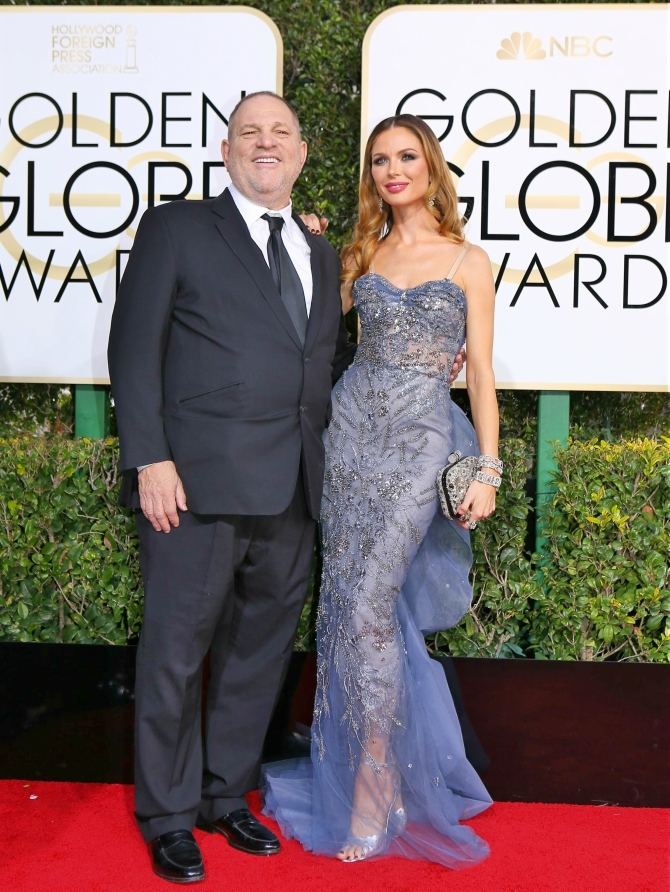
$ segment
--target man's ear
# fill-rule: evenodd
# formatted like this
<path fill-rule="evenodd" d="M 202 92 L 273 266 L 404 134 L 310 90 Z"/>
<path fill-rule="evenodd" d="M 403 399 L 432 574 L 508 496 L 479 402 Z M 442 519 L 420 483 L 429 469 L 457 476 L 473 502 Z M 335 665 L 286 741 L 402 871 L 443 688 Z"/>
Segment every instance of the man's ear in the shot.
<path fill-rule="evenodd" d="M 300 144 L 300 146 L 301 170 L 304 165 L 307 159 L 308 151 L 308 147 L 307 143 L 303 140 Z"/>
<path fill-rule="evenodd" d="M 227 163 L 230 149 L 230 145 L 228 139 L 223 139 L 221 143 L 221 156 L 225 165 L 227 166 Z"/>

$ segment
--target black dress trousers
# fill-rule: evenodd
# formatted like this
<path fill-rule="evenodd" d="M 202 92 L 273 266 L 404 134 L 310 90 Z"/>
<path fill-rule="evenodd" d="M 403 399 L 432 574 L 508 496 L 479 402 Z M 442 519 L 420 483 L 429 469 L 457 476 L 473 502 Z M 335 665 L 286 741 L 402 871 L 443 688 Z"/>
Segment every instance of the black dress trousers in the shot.
<path fill-rule="evenodd" d="M 141 513 L 137 514 L 141 563 L 145 589 L 144 622 L 137 655 L 136 700 L 135 791 L 136 814 L 143 836 L 148 840 L 168 831 L 192 828 L 199 812 L 210 822 L 245 804 L 244 795 L 257 786 L 261 748 L 287 667 L 298 619 L 307 591 L 316 526 L 307 511 L 301 477 L 291 504 L 282 514 L 271 516 L 180 514 L 180 526 L 168 534 L 155 532 Z M 201 691 L 203 659 L 210 652 L 210 674 L 203 736 L 201 729 Z"/>

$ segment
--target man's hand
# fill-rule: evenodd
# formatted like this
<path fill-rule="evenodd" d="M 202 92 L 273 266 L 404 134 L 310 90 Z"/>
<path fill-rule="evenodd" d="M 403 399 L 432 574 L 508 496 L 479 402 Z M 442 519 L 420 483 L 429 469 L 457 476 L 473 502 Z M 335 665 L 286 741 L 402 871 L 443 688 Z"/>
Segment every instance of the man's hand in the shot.
<path fill-rule="evenodd" d="M 329 223 L 329 219 L 325 217 L 318 217 L 315 213 L 307 214 L 299 214 L 301 220 L 312 234 L 319 235 L 325 234 Z"/>
<path fill-rule="evenodd" d="M 456 379 L 460 373 L 467 358 L 465 345 L 463 345 L 455 356 L 449 379 L 449 384 L 452 384 Z"/>
<path fill-rule="evenodd" d="M 177 473 L 174 461 L 161 461 L 147 466 L 138 472 L 138 487 L 142 512 L 152 525 L 154 530 L 169 533 L 172 527 L 178 527 L 180 522 L 177 509 L 184 511 L 188 510 L 183 486 L 180 478 Z"/>

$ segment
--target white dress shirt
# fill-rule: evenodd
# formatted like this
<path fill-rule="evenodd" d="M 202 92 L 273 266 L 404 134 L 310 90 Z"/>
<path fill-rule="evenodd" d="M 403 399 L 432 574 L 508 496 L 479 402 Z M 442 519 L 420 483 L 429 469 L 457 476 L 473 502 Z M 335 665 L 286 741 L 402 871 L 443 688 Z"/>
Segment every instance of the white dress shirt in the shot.
<path fill-rule="evenodd" d="M 310 258 L 311 250 L 304 235 L 292 216 L 292 206 L 290 202 L 286 207 L 279 210 L 272 210 L 253 203 L 230 183 L 228 189 L 246 225 L 253 240 L 261 250 L 268 266 L 267 247 L 270 231 L 268 222 L 262 219 L 263 213 L 283 217 L 284 223 L 281 232 L 282 241 L 293 263 L 302 285 L 306 303 L 307 315 L 310 313 L 313 287 Z"/>

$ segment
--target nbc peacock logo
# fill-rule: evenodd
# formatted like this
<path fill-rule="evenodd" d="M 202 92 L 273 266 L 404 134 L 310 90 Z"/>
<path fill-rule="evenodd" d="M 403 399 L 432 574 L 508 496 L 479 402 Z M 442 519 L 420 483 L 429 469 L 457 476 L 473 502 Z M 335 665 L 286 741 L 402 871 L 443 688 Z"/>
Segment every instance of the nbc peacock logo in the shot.
<path fill-rule="evenodd" d="M 535 60 L 546 59 L 546 53 L 542 46 L 540 39 L 534 36 L 529 32 L 513 32 L 510 36 L 502 39 L 498 50 L 496 54 L 497 58 L 503 60 L 516 60 L 520 59 Z"/>

